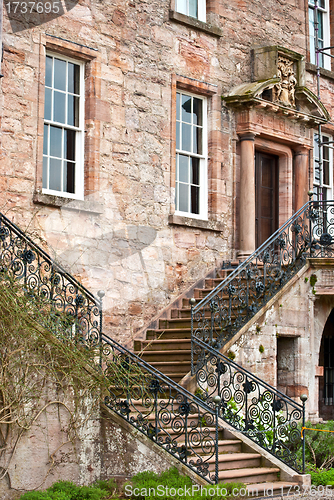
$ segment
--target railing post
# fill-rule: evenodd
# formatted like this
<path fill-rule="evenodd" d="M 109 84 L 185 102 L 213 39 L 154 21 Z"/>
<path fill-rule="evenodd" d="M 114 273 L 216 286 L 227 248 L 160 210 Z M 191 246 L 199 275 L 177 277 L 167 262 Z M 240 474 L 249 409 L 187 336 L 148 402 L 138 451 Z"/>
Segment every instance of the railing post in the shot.
<path fill-rule="evenodd" d="M 102 324 L 103 318 L 103 297 L 105 296 L 105 292 L 103 290 L 99 290 L 97 294 L 99 298 L 99 314 L 100 318 L 99 331 L 99 364 L 101 369 L 102 367 L 102 348 L 103 350 L 102 341 L 102 334 L 103 322 Z"/>
<path fill-rule="evenodd" d="M 185 463 L 187 463 L 188 445 L 188 432 L 187 428 L 188 424 L 188 400 L 189 399 L 185 398 L 185 451 L 184 449 L 185 457 Z M 199 415 L 200 417 L 200 414 Z"/>
<path fill-rule="evenodd" d="M 302 471 L 304 475 L 305 473 L 305 428 L 304 430 L 305 424 L 305 404 L 308 398 L 306 394 L 302 394 L 300 397 L 301 400 L 303 405 L 303 417 L 302 422 L 303 420 L 302 429 L 303 427 L 302 434 L 302 447 L 303 445 L 302 454 Z"/>
<path fill-rule="evenodd" d="M 273 440 L 272 449 L 272 453 L 275 454 L 276 446 L 276 404 L 275 406 L 276 400 L 274 396 L 273 405 Z"/>
<path fill-rule="evenodd" d="M 221 402 L 221 396 L 217 395 L 213 397 L 213 401 L 215 405 L 216 420 L 215 431 L 215 484 L 218 484 L 219 478 L 219 445 L 218 428 L 219 410 Z"/>
<path fill-rule="evenodd" d="M 190 302 L 191 310 L 191 373 L 193 376 L 194 372 L 194 352 L 193 333 L 193 321 L 194 321 L 193 317 L 194 313 L 193 312 L 193 308 L 196 302 L 195 298 L 191 298 L 189 302 Z"/>

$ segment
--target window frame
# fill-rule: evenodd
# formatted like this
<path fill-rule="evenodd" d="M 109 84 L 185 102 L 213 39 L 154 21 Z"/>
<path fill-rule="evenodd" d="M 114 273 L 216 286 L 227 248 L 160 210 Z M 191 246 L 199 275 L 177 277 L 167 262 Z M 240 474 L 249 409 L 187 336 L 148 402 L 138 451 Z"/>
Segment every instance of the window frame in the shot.
<path fill-rule="evenodd" d="M 192 16 L 189 12 L 189 8 L 190 0 L 182 0 L 185 1 L 186 3 L 186 13 L 180 6 L 181 0 L 175 0 L 175 11 L 179 13 L 187 16 L 191 18 L 196 19 L 205 23 L 206 23 L 206 0 L 196 0 L 197 6 L 197 16 Z"/>
<path fill-rule="evenodd" d="M 326 191 L 326 199 L 329 200 L 333 199 L 333 150 L 330 144 L 328 145 L 330 146 L 322 148 L 328 150 L 328 159 L 329 160 L 325 159 L 329 166 L 329 184 L 324 184 L 323 182 L 323 187 Z M 314 201 L 318 201 L 318 195 L 316 190 L 320 185 L 320 179 L 316 182 L 316 168 L 317 160 L 319 157 L 317 153 L 318 146 L 316 146 L 318 134 L 314 132 L 313 142 L 314 146 L 313 153 L 313 185 Z M 333 137 L 329 134 L 323 133 L 321 141 L 324 142 L 324 139 L 328 139 L 328 142 L 332 141 Z M 324 170 L 322 170 L 322 176 L 324 176 Z M 324 154 L 323 156 L 323 164 L 324 162 Z"/>
<path fill-rule="evenodd" d="M 324 8 L 318 5 L 318 12 L 321 13 L 322 18 L 322 22 L 324 34 L 323 39 L 323 47 L 330 47 L 330 11 L 329 0 L 324 0 L 325 6 Z M 314 19 L 314 3 L 312 0 L 308 0 L 309 37 L 310 57 L 310 64 L 316 64 L 315 43 L 315 33 L 313 28 L 314 24 L 312 21 L 310 13 L 313 9 L 313 21 Z M 327 70 L 331 70 L 331 58 L 325 55 L 328 51 L 320 54 L 319 62 L 319 66 Z"/>
<path fill-rule="evenodd" d="M 47 57 L 53 57 L 51 58 L 61 60 L 75 64 L 79 67 L 80 94 L 79 92 L 79 122 L 78 127 L 73 126 L 52 120 L 45 119 L 45 112 L 43 109 L 43 143 L 44 141 L 44 129 L 45 125 L 53 125 L 64 130 L 75 130 L 75 174 L 74 193 L 63 191 L 54 190 L 47 187 L 43 187 L 44 182 L 43 173 L 42 176 L 42 194 L 74 199 L 80 200 L 84 200 L 84 183 L 85 171 L 84 166 L 85 132 L 85 63 L 83 60 L 72 58 L 60 53 L 49 50 L 47 50 L 45 56 L 45 62 Z M 63 171 L 63 166 L 64 158 L 62 158 L 62 173 Z M 43 160 L 46 155 L 44 155 L 44 145 L 43 148 Z M 50 166 L 48 166 L 48 175 L 50 171 Z M 44 81 L 44 94 L 46 86 Z M 54 105 L 52 101 L 52 110 Z M 65 94 L 68 94 L 67 89 Z M 50 157 L 49 153 L 47 156 Z"/>
<path fill-rule="evenodd" d="M 177 88 L 176 91 L 176 102 L 177 100 L 177 94 L 184 95 L 201 100 L 202 104 L 202 154 L 195 153 L 180 149 L 177 148 L 177 144 L 175 142 L 175 215 L 195 219 L 208 220 L 208 100 L 207 96 L 190 92 Z M 191 212 L 191 194 L 188 189 L 189 197 L 188 205 L 189 211 L 182 211 L 178 209 L 178 188 L 177 186 L 179 182 L 178 177 L 178 155 L 188 156 L 190 158 L 199 158 L 199 212 L 198 214 Z M 175 127 L 177 127 L 177 113 L 176 111 L 175 120 Z M 192 184 L 189 179 L 188 183 L 189 189 Z M 181 98 L 180 100 L 180 107 L 181 105 Z"/>

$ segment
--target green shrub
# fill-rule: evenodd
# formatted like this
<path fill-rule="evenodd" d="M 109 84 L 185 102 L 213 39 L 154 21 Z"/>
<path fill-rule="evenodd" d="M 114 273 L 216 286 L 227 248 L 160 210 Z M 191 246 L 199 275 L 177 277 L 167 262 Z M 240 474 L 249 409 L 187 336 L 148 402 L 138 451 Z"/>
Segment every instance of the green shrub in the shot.
<path fill-rule="evenodd" d="M 211 500 L 217 500 L 231 496 L 234 489 L 241 490 L 245 485 L 238 483 L 229 483 L 217 485 L 207 485 L 201 487 L 193 484 L 191 480 L 188 476 L 182 476 L 176 468 L 173 467 L 159 475 L 153 472 L 147 471 L 137 474 L 123 486 L 123 490 L 125 497 L 137 500 L 143 500 L 147 499 L 152 500 L 203 500 L 203 498 Z M 158 487 L 163 487 L 159 491 Z"/>
<path fill-rule="evenodd" d="M 321 432 L 306 430 L 304 430 L 305 436 L 305 455 L 306 469 L 308 472 L 317 471 L 317 469 L 330 469 L 334 463 L 334 432 Z M 324 423 L 313 424 L 309 421 L 305 423 L 305 427 L 318 429 L 334 431 L 334 421 L 328 421 Z M 300 446 L 297 452 L 297 458 L 300 463 L 302 459 L 302 447 Z"/>
<path fill-rule="evenodd" d="M 20 496 L 19 500 L 53 500 L 53 497 L 50 497 L 47 492 L 35 491 L 30 491 Z M 67 500 L 69 499 L 64 499 Z"/>
<path fill-rule="evenodd" d="M 334 469 L 329 469 L 331 470 L 327 470 L 316 472 L 311 472 L 312 484 L 317 485 L 315 486 L 324 485 L 333 485 L 334 483 Z"/>
<path fill-rule="evenodd" d="M 100 488 L 95 485 L 89 486 L 78 486 L 69 481 L 59 481 L 45 491 L 34 491 L 28 492 L 21 496 L 18 500 L 102 500 L 110 497 L 110 491 L 106 488 Z M 105 483 L 105 486 L 109 487 L 108 482 L 101 482 L 99 483 Z"/>

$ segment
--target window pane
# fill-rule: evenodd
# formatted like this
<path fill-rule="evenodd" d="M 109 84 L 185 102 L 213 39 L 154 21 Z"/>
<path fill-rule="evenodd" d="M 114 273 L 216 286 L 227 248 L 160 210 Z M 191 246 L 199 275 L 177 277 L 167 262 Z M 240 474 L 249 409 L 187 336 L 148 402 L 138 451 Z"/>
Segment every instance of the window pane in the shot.
<path fill-rule="evenodd" d="M 48 188 L 48 159 L 47 157 L 43 157 L 43 188 L 46 189 Z"/>
<path fill-rule="evenodd" d="M 328 162 L 324 162 L 323 167 L 323 184 L 328 186 L 330 182 L 329 183 L 330 178 L 329 173 L 329 164 Z"/>
<path fill-rule="evenodd" d="M 56 59 L 54 59 L 54 88 L 56 89 L 65 91 L 66 89 L 66 62 L 62 60 Z"/>
<path fill-rule="evenodd" d="M 197 0 L 189 0 L 189 16 L 197 18 L 198 17 L 197 4 Z"/>
<path fill-rule="evenodd" d="M 54 95 L 54 116 L 53 121 L 61 123 L 65 123 L 65 106 L 66 96 L 64 93 L 56 92 L 55 90 Z"/>
<path fill-rule="evenodd" d="M 319 42 L 321 39 L 322 41 L 324 37 L 323 22 L 323 13 L 320 11 L 318 11 L 318 34 Z"/>
<path fill-rule="evenodd" d="M 177 5 L 176 10 L 178 12 L 187 15 L 187 0 L 177 0 L 176 5 Z"/>
<path fill-rule="evenodd" d="M 45 77 L 45 85 L 49 87 L 52 87 L 52 61 L 53 61 L 51 57 L 47 56 L 46 58 Z"/>
<path fill-rule="evenodd" d="M 75 164 L 70 162 L 66 162 L 65 164 L 64 175 L 64 191 L 68 192 L 69 193 L 74 193 L 75 191 Z"/>
<path fill-rule="evenodd" d="M 193 130 L 193 152 L 197 154 L 202 154 L 202 128 L 194 127 Z"/>
<path fill-rule="evenodd" d="M 72 63 L 68 63 L 68 92 L 78 94 L 80 94 L 80 67 L 77 65 Z"/>
<path fill-rule="evenodd" d="M 178 155 L 179 157 L 179 176 L 178 180 L 182 182 L 189 183 L 189 157 L 182 155 Z"/>
<path fill-rule="evenodd" d="M 191 104 L 192 98 L 188 96 L 184 95 L 182 95 L 182 121 L 184 122 L 191 123 Z"/>
<path fill-rule="evenodd" d="M 182 123 L 182 143 L 181 148 L 182 150 L 191 152 L 191 125 L 189 124 Z"/>
<path fill-rule="evenodd" d="M 191 161 L 192 165 L 191 166 L 191 183 L 197 185 L 199 185 L 199 159 L 197 158 L 192 158 Z"/>
<path fill-rule="evenodd" d="M 50 156 L 52 156 L 60 158 L 62 157 L 62 129 L 58 127 L 56 127 L 50 126 Z"/>
<path fill-rule="evenodd" d="M 189 211 L 188 204 L 188 185 L 179 183 L 179 210 L 183 212 L 187 212 Z"/>
<path fill-rule="evenodd" d="M 46 155 L 48 154 L 48 135 L 49 129 L 48 125 L 44 125 L 44 129 L 43 146 L 43 154 Z"/>
<path fill-rule="evenodd" d="M 79 125 L 79 97 L 68 95 L 68 112 L 67 123 L 70 125 L 78 127 Z"/>
<path fill-rule="evenodd" d="M 191 213 L 198 214 L 199 214 L 199 187 L 197 186 L 191 186 Z"/>
<path fill-rule="evenodd" d="M 176 119 L 178 120 L 182 119 L 180 117 L 180 95 L 178 92 L 176 95 Z"/>
<path fill-rule="evenodd" d="M 63 161 L 52 158 L 50 158 L 50 172 L 49 189 L 55 190 L 57 191 L 61 191 L 61 168 L 62 162 Z"/>
<path fill-rule="evenodd" d="M 74 161 L 75 159 L 75 131 L 69 130 L 65 130 L 64 133 L 64 156 L 66 159 Z"/>
<path fill-rule="evenodd" d="M 193 123 L 196 125 L 202 126 L 203 125 L 202 120 L 202 100 L 195 98 L 193 98 Z"/>
<path fill-rule="evenodd" d="M 181 145 L 180 143 L 181 139 L 180 134 L 180 122 L 176 122 L 176 149 L 181 149 Z"/>
<path fill-rule="evenodd" d="M 45 88 L 45 95 L 44 114 L 44 119 L 47 120 L 51 120 L 52 118 L 51 114 L 52 102 L 52 90 L 47 88 Z"/>

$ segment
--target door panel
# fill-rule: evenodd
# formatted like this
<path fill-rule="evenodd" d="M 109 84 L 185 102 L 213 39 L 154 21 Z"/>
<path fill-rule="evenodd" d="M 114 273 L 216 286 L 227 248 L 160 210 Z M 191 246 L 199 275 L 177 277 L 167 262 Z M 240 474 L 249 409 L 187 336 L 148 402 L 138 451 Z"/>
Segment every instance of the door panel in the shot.
<path fill-rule="evenodd" d="M 278 159 L 276 156 L 270 155 L 260 152 L 256 152 L 255 159 L 256 208 L 256 246 L 259 246 L 270 237 L 272 233 L 278 229 Z"/>

